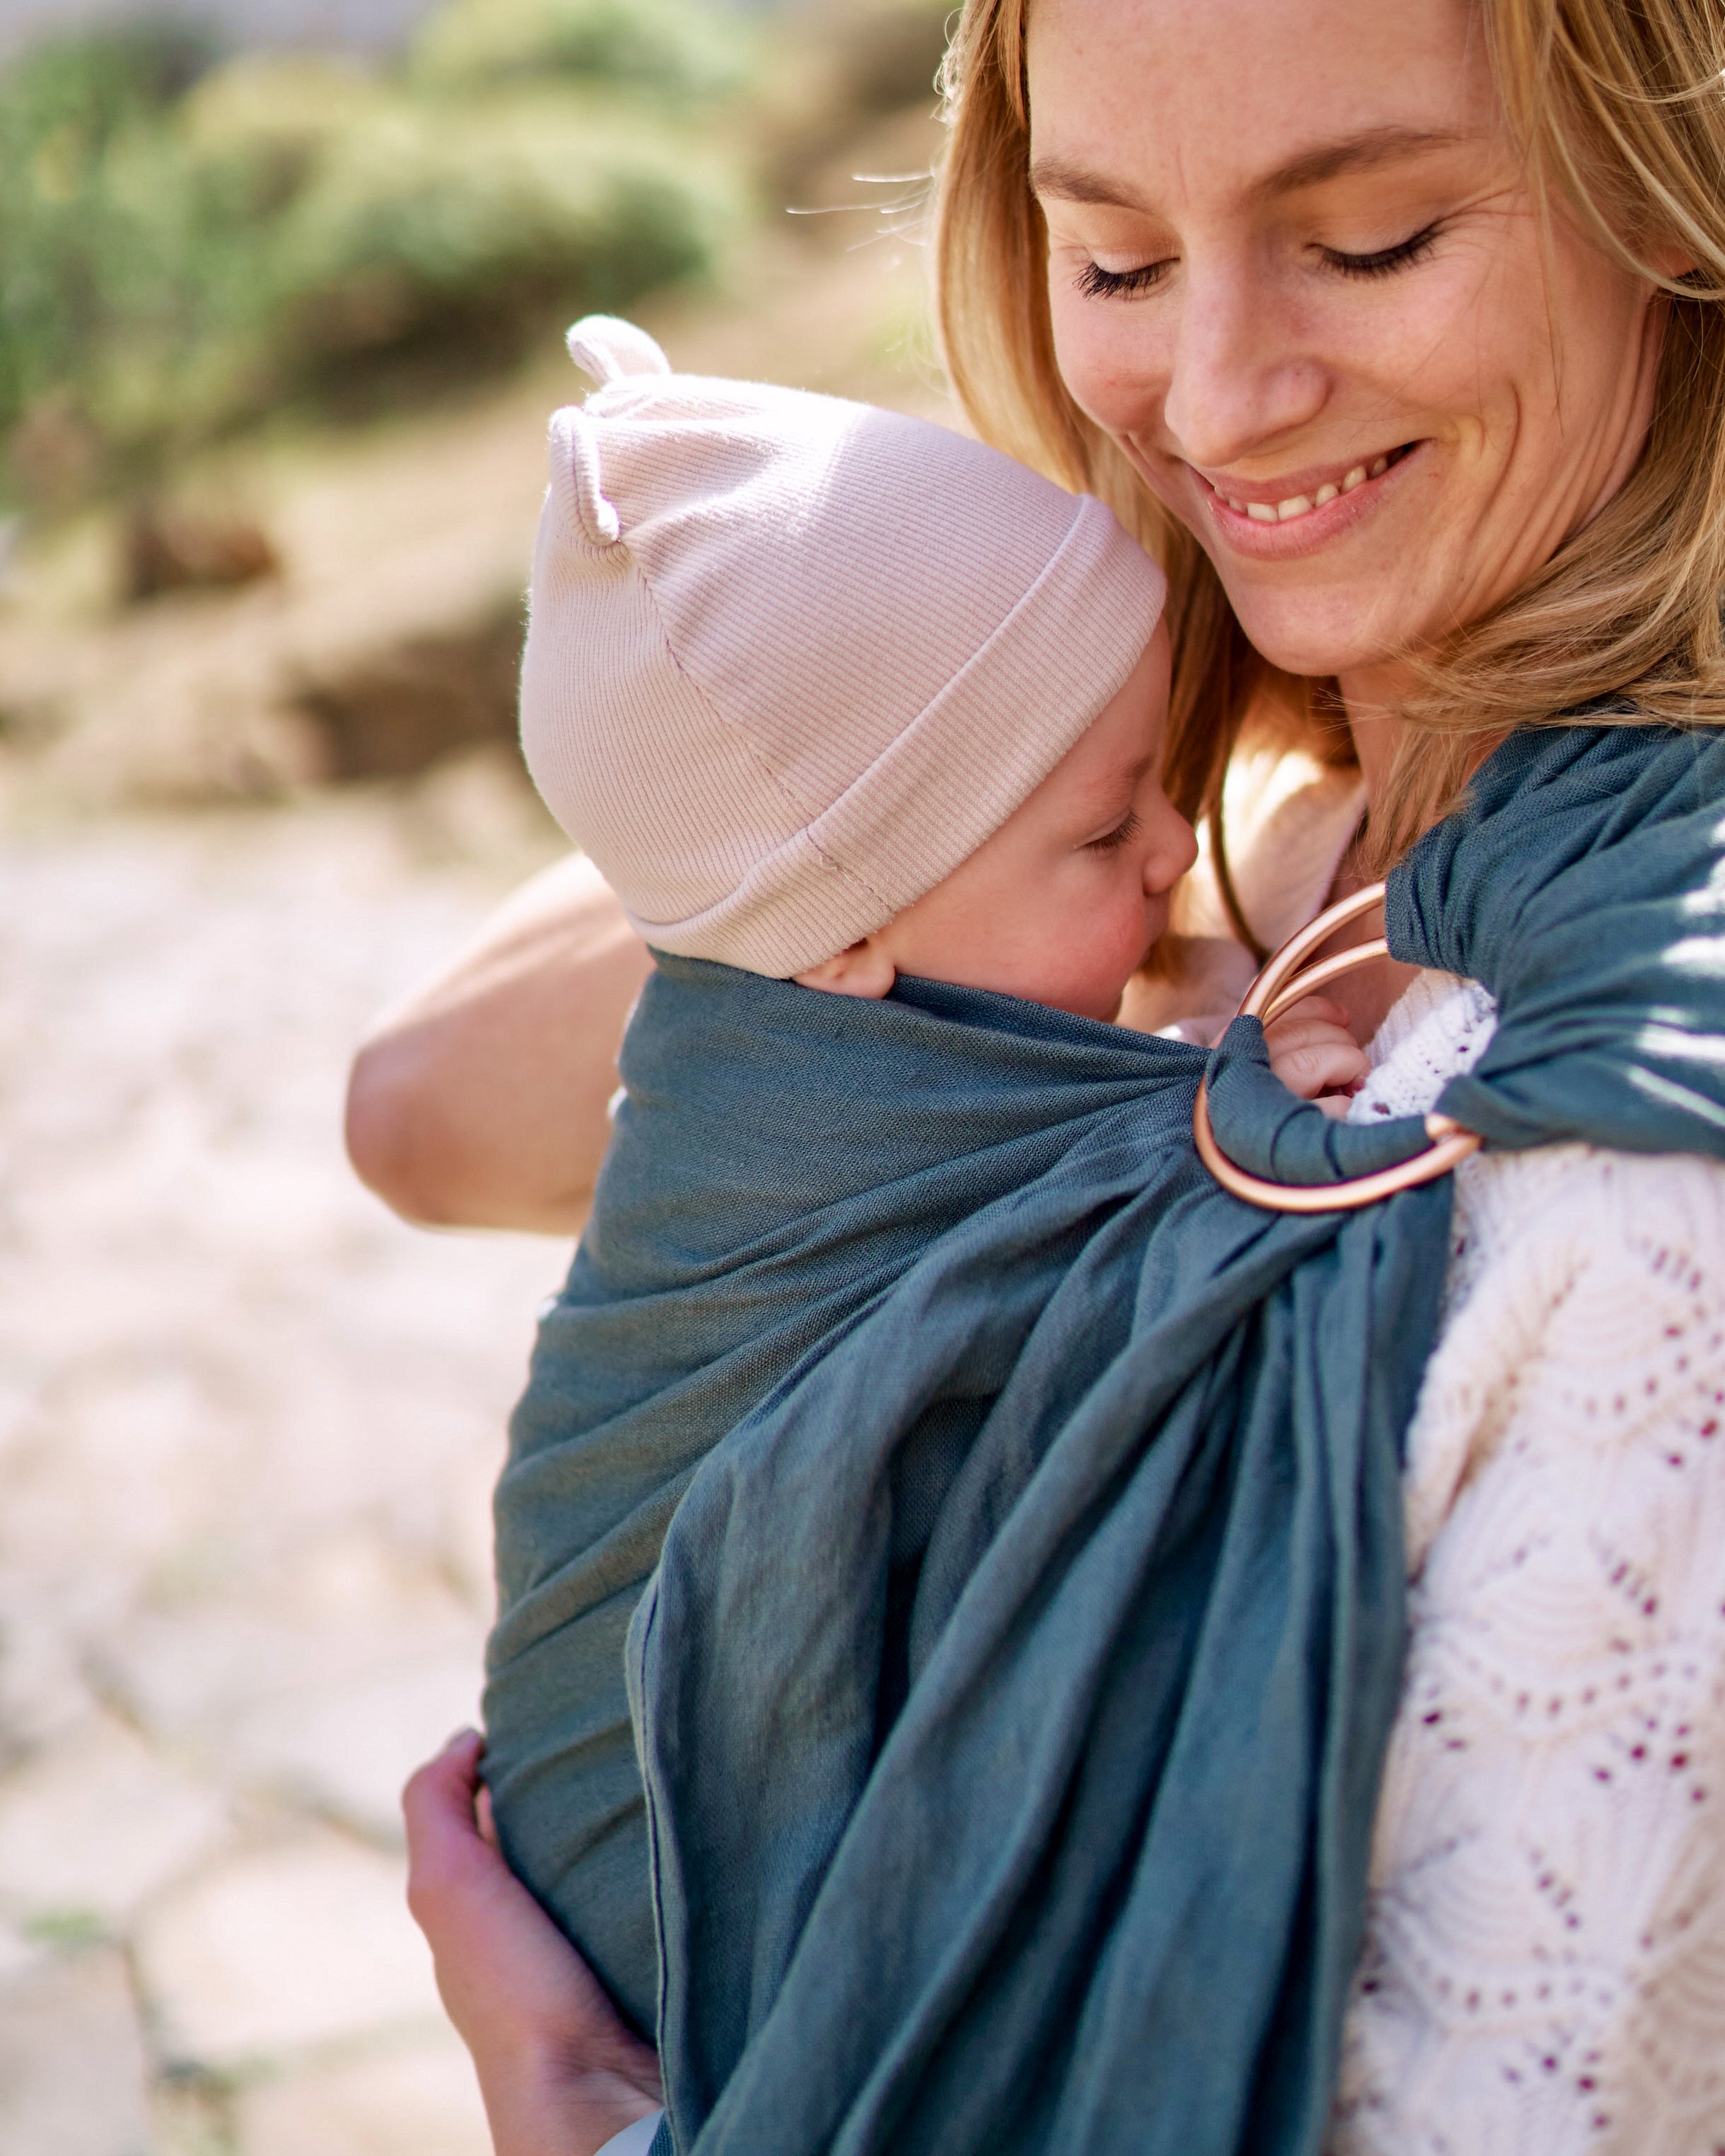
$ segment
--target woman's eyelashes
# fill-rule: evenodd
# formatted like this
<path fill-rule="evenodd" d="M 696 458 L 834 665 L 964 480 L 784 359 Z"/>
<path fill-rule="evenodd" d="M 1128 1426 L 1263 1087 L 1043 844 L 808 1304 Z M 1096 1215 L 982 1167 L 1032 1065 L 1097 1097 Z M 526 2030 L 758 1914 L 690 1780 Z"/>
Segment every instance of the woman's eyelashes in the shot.
<path fill-rule="evenodd" d="M 1079 290 L 1087 298 L 1137 297 L 1161 283 L 1172 264 L 1167 260 L 1158 260 L 1122 271 L 1108 270 L 1093 260 L 1085 264 L 1076 280 Z"/>
<path fill-rule="evenodd" d="M 1432 223 L 1389 248 L 1362 254 L 1349 253 L 1323 246 L 1317 250 L 1327 264 L 1345 276 L 1368 279 L 1387 276 L 1423 259 L 1431 249 L 1438 235 L 1439 226 Z"/>
<path fill-rule="evenodd" d="M 1122 822 L 1107 833 L 1086 843 L 1086 850 L 1110 852 L 1121 849 L 1139 835 L 1142 827 L 1142 820 L 1136 809 L 1128 812 Z"/>
<path fill-rule="evenodd" d="M 1389 276 L 1425 259 L 1435 243 L 1440 228 L 1435 223 L 1385 249 L 1356 254 L 1319 244 L 1316 251 L 1327 267 L 1349 278 L 1370 279 Z M 1137 297 L 1161 285 L 1175 264 L 1174 258 L 1164 258 L 1123 270 L 1107 270 L 1093 259 L 1085 264 L 1076 275 L 1077 289 L 1084 296 L 1100 299 Z"/>

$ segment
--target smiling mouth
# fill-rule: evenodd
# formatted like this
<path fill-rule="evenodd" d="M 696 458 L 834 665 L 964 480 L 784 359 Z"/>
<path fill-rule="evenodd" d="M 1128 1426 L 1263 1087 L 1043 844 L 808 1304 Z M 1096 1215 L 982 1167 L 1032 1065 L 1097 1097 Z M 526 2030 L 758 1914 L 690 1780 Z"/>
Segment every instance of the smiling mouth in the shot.
<path fill-rule="evenodd" d="M 1337 480 L 1320 485 L 1311 494 L 1299 493 L 1276 501 L 1249 501 L 1235 498 L 1206 479 L 1203 482 L 1222 506 L 1253 522 L 1269 526 L 1297 521 L 1382 475 L 1408 456 L 1418 444 L 1409 443 L 1348 469 Z"/>

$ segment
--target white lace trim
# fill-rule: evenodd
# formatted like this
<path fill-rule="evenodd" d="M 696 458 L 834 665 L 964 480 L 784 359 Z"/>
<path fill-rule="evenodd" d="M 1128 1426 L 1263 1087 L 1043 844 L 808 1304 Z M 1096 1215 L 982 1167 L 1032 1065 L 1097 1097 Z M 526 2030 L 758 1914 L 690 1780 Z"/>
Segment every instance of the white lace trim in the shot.
<path fill-rule="evenodd" d="M 1348 2027 L 1333 2156 L 1698 2156 L 1725 2148 L 1725 1168 L 1694 1158 L 1625 1157 L 1575 1145 L 1475 1158 L 1458 1173 L 1445 1320 L 1409 1435 L 1406 1481 L 1412 1631 L 1406 1685 L 1380 1794 L 1367 1943 Z M 1374 1069 L 1351 1113 L 1420 1113 L 1489 1041 L 1496 1011 L 1476 985 L 1428 974 L 1395 1007 L 1374 1045 Z"/>

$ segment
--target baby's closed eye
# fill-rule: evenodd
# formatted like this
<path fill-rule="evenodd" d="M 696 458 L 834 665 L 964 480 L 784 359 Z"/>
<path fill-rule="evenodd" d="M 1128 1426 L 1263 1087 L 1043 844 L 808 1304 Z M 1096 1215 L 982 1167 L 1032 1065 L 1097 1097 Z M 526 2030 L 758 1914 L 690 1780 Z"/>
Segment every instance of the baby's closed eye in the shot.
<path fill-rule="evenodd" d="M 1118 824 L 1104 834 L 1087 842 L 1089 851 L 1111 852 L 1122 849 L 1138 836 L 1142 828 L 1142 819 L 1135 809 L 1130 809 Z"/>

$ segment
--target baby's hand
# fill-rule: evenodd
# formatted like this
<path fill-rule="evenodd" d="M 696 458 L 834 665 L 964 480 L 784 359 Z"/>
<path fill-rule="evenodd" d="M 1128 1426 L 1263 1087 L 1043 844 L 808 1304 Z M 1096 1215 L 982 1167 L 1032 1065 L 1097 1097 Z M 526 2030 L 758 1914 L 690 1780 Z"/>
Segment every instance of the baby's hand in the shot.
<path fill-rule="evenodd" d="M 1272 1070 L 1290 1090 L 1305 1099 L 1318 1099 L 1327 1112 L 1339 1116 L 1345 1111 L 1346 1101 L 1368 1074 L 1370 1065 L 1367 1056 L 1347 1029 L 1342 1009 L 1324 997 L 1313 995 L 1301 1000 L 1265 1027 Z"/>

